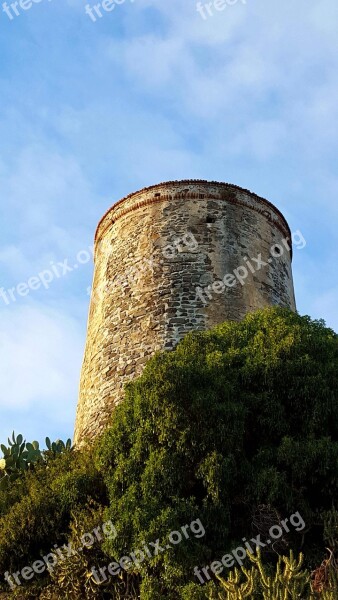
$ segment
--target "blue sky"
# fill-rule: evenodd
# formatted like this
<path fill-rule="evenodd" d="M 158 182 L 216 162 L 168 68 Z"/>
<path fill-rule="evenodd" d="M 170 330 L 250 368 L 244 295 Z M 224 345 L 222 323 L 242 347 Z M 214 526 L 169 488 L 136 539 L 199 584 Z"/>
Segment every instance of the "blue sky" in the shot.
<path fill-rule="evenodd" d="M 0 224 L 0 285 L 6 290 L 67 259 L 73 264 L 77 253 L 90 247 L 98 220 L 117 199 L 137 189 L 166 180 L 192 178 L 226 181 L 248 188 L 273 202 L 285 215 L 293 230 L 300 229 L 307 241 L 306 249 L 294 252 L 294 274 L 298 312 L 327 320 L 327 324 L 338 331 L 337 309 L 338 123 L 338 5 L 336 0 L 286 0 L 240 0 L 204 20 L 196 10 L 196 0 L 126 0 L 94 23 L 85 12 L 86 0 L 42 0 L 11 19 L 0 9 Z M 90 261 L 49 284 L 6 304 L 0 297 L 0 442 L 14 429 L 31 440 L 72 436 L 88 309 L 87 287 L 91 284 L 92 265 Z"/>

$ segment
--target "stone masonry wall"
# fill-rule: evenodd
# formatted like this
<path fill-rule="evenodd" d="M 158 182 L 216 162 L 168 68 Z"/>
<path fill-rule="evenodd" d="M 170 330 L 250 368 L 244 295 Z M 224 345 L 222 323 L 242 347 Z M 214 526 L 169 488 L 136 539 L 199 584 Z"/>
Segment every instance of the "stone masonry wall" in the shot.
<path fill-rule="evenodd" d="M 283 305 L 295 310 L 295 304 L 291 266 L 292 250 L 287 248 L 290 232 L 284 217 L 272 204 L 248 191 L 229 184 L 200 181 L 180 181 L 160 184 L 133 194 L 115 204 L 106 214 L 98 225 L 95 241 L 95 267 L 86 346 L 81 378 L 75 433 L 75 443 L 80 444 L 96 436 L 106 425 L 117 403 L 123 399 L 123 385 L 141 372 L 146 362 L 157 350 L 173 348 L 186 333 L 192 330 L 205 330 L 228 319 L 240 321 L 248 312 L 271 305 Z M 236 285 L 222 285 L 220 280 L 240 267 L 246 267 L 248 275 L 242 282 L 236 278 Z M 265 266 L 254 261 L 260 254 Z M 271 248 L 279 244 L 273 252 L 275 256 L 271 258 Z M 234 275 L 226 280 L 234 283 Z"/>

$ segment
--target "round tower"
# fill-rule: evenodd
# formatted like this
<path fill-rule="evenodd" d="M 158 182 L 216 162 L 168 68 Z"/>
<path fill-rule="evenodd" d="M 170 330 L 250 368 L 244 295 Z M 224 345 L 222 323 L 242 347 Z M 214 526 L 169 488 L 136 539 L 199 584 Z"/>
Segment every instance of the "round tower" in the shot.
<path fill-rule="evenodd" d="M 292 236 L 285 218 L 270 202 L 246 190 L 230 184 L 195 180 L 184 180 L 155 185 L 132 194 L 114 204 L 99 223 L 95 238 L 95 267 L 88 323 L 88 331 L 82 372 L 75 430 L 75 443 L 80 444 L 96 436 L 106 425 L 116 405 L 123 397 L 124 384 L 140 373 L 148 359 L 158 350 L 171 349 L 191 330 L 205 330 L 226 320 L 241 320 L 248 312 L 272 305 L 284 306 L 296 310 L 291 266 L 292 256 Z"/>

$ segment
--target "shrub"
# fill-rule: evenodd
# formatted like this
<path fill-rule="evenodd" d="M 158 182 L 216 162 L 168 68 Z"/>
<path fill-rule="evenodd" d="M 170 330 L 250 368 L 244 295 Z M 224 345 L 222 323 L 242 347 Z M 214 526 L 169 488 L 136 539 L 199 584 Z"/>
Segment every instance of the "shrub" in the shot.
<path fill-rule="evenodd" d="M 75 452 L 62 454 L 49 462 L 47 467 L 45 464 L 36 465 L 35 470 L 26 472 L 23 477 L 14 484 L 6 491 L 0 492 L 0 506 L 7 507 L 0 517 L 0 571 L 5 572 L 15 572 L 31 564 L 42 556 L 48 554 L 55 545 L 59 546 L 66 543 L 69 535 L 72 512 L 79 507 L 86 506 L 91 499 L 105 502 L 105 488 L 101 477 L 93 463 L 91 453 L 85 452 Z"/>
<path fill-rule="evenodd" d="M 142 574 L 141 599 L 148 600 L 163 597 L 178 598 L 182 589 L 191 582 L 193 567 L 221 557 L 253 531 L 254 516 L 261 505 L 266 505 L 281 519 L 299 510 L 306 523 L 306 529 L 300 535 L 290 531 L 287 546 L 316 552 L 312 559 L 314 566 L 323 553 L 323 512 L 331 510 L 337 496 L 338 426 L 337 379 L 338 352 L 337 335 L 320 321 L 313 321 L 285 309 L 273 308 L 248 315 L 241 323 L 227 322 L 206 333 L 189 333 L 173 352 L 158 354 L 149 362 L 140 378 L 127 386 L 126 399 L 115 411 L 111 428 L 103 436 L 96 464 L 104 475 L 110 498 L 109 517 L 117 524 L 118 538 L 105 544 L 105 551 L 112 556 L 125 556 L 146 542 L 159 540 L 165 551 L 146 560 L 136 570 Z M 185 539 L 173 549 L 166 548 L 169 533 L 198 518 L 203 522 L 207 534 L 201 539 Z"/>

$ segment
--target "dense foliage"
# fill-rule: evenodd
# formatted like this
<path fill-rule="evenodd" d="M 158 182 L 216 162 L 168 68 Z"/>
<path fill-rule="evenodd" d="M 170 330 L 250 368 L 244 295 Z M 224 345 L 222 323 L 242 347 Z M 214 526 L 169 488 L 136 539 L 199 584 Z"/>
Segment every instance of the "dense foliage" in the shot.
<path fill-rule="evenodd" d="M 262 505 L 269 507 L 269 527 L 298 510 L 307 524 L 301 535 L 289 532 L 287 542 L 296 550 L 302 546 L 307 551 L 309 560 L 318 560 L 323 550 L 323 513 L 334 509 L 338 488 L 337 466 L 338 462 L 338 337 L 323 324 L 282 309 L 270 309 L 248 315 L 241 323 L 227 322 L 206 333 L 194 333 L 187 336 L 174 352 L 160 354 L 150 361 L 141 377 L 129 385 L 125 402 L 117 409 L 112 426 L 103 439 L 98 465 L 104 473 L 110 496 L 109 516 L 117 523 L 118 537 L 105 546 L 110 555 L 122 556 L 139 546 L 142 540 L 160 540 L 163 547 L 169 532 L 199 518 L 207 531 L 204 538 L 183 540 L 175 550 L 169 549 L 142 566 L 144 598 L 156 598 L 170 594 L 172 599 L 185 581 L 189 580 L 194 564 L 207 564 L 223 555 L 254 531 L 253 522 Z M 264 536 L 264 518 L 258 518 Z"/>
<path fill-rule="evenodd" d="M 36 465 L 35 469 L 26 473 L 6 490 L 0 492 L 0 573 L 14 572 L 34 562 L 41 556 L 50 552 L 54 545 L 66 544 L 70 531 L 71 516 L 78 507 L 86 506 L 90 500 L 104 501 L 105 489 L 101 478 L 94 466 L 90 457 L 85 453 L 74 452 L 62 454 L 48 462 L 48 466 L 44 463 Z"/>
<path fill-rule="evenodd" d="M 46 465 L 38 465 L 0 494 L 0 570 L 11 572 L 31 563 L 55 545 L 72 541 L 76 546 L 83 534 L 101 522 L 112 521 L 118 533 L 63 561 L 54 568 L 43 598 L 101 598 L 156 600 L 200 599 L 215 598 L 236 600 L 215 577 L 203 588 L 194 574 L 194 568 L 209 565 L 257 534 L 266 540 L 270 528 L 297 511 L 305 523 L 303 528 L 290 527 L 276 544 L 262 550 L 262 559 L 274 572 L 277 554 L 288 556 L 291 550 L 304 553 L 303 583 L 309 586 L 309 573 L 323 562 L 326 546 L 338 551 L 337 475 L 338 457 L 338 336 L 322 322 L 299 316 L 285 309 L 275 308 L 248 315 L 241 323 L 228 322 L 208 332 L 189 334 L 174 351 L 159 354 L 149 361 L 142 376 L 127 386 L 125 400 L 116 410 L 110 427 L 95 448 L 63 454 Z M 131 562 L 118 575 L 96 580 L 91 571 L 142 551 L 145 559 Z M 39 597 L 33 582 L 26 589 L 27 597 Z M 180 531 L 182 540 L 177 543 L 169 534 Z"/>

